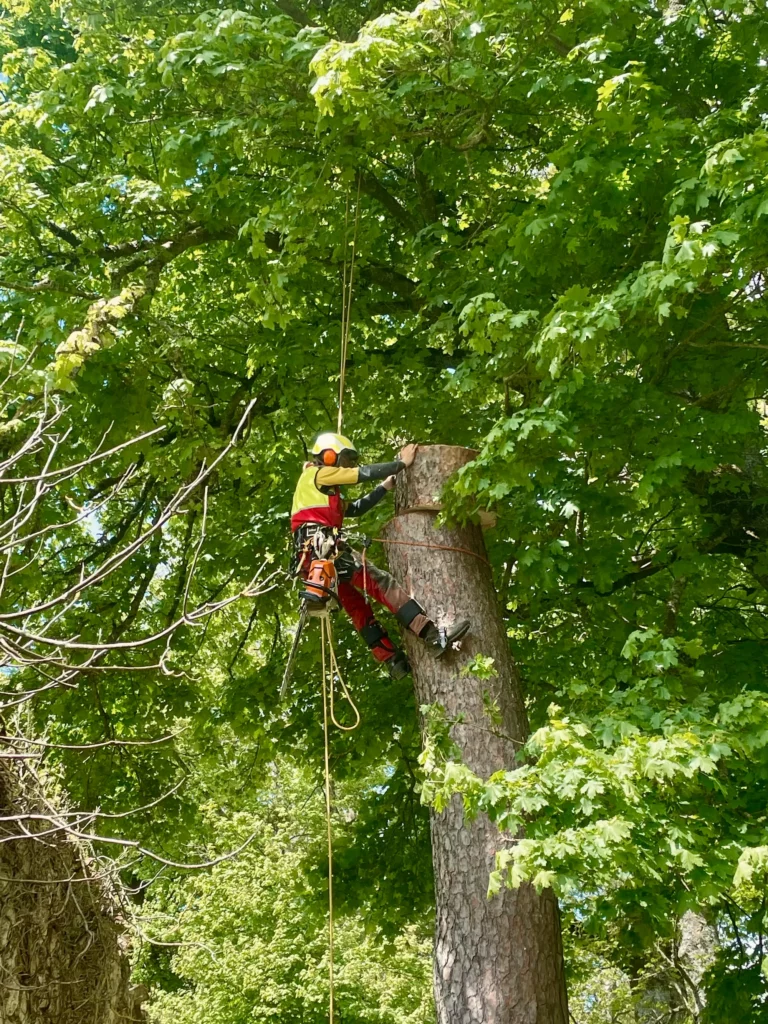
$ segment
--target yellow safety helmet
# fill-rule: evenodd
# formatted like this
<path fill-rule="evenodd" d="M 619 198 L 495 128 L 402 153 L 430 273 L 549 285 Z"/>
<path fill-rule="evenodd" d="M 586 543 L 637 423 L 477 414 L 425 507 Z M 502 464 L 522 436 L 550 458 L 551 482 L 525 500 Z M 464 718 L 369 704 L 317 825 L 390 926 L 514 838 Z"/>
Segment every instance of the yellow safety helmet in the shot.
<path fill-rule="evenodd" d="M 354 444 L 346 437 L 338 433 L 327 432 L 318 436 L 311 450 L 312 455 L 321 456 L 323 464 L 332 466 L 339 464 L 341 453 L 348 453 L 344 461 L 354 465 L 358 457 Z"/>

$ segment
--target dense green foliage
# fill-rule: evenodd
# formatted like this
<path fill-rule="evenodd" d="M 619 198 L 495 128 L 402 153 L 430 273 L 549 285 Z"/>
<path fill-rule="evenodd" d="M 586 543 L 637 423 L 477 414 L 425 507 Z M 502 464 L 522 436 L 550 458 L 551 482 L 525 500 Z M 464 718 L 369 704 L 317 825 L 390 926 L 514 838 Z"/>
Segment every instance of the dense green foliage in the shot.
<path fill-rule="evenodd" d="M 500 518 L 488 542 L 534 726 L 525 768 L 490 780 L 475 779 L 452 760 L 439 728 L 423 759 L 427 796 L 438 803 L 453 791 L 512 825 L 525 820 L 526 841 L 501 852 L 493 886 L 530 878 L 564 895 L 573 972 L 583 980 L 602 964 L 620 972 L 616 1000 L 669 945 L 682 912 L 694 907 L 718 923 L 722 947 L 709 978 L 711 1022 L 764 1020 L 762 962 L 766 870 L 768 491 L 765 426 L 768 217 L 768 18 L 765 4 L 580 0 L 569 7 L 519 0 L 427 1 L 408 14 L 383 3 L 273 2 L 10 0 L 0 18 L 3 70 L 0 133 L 0 290 L 3 335 L 33 350 L 26 399 L 4 410 L 3 445 L 36 409 L 44 382 L 67 398 L 77 450 L 90 450 L 107 428 L 120 440 L 162 422 L 167 430 L 141 448 L 132 480 L 92 534 L 59 539 L 4 602 L 45 593 L 156 515 L 166 497 L 226 443 L 249 400 L 257 399 L 244 439 L 211 481 L 206 537 L 192 592 L 198 601 L 242 587 L 265 558 L 286 564 L 287 511 L 294 475 L 314 432 L 334 424 L 343 266 L 358 214 L 356 288 L 344 424 L 373 459 L 405 439 L 470 444 L 481 454 L 450 490 L 456 516 L 490 506 Z M 275 699 L 294 603 L 287 585 L 175 637 L 170 663 L 182 674 L 108 672 L 34 702 L 28 725 L 62 742 L 162 735 L 174 722 L 186 726 L 179 741 L 155 748 L 108 748 L 85 757 L 53 751 L 74 800 L 119 811 L 150 802 L 185 775 L 189 784 L 152 811 L 121 821 L 119 829 L 177 856 L 230 847 L 237 814 L 259 818 L 259 798 L 231 797 L 243 778 L 258 793 L 285 750 L 298 751 L 316 779 L 322 755 L 312 645 L 305 643 L 290 708 Z M 407 935 L 427 936 L 431 891 L 427 824 L 414 787 L 419 735 L 409 684 L 387 685 L 348 632 L 341 632 L 346 667 L 364 717 L 361 730 L 334 741 L 335 771 L 353 794 L 358 816 L 344 826 L 339 891 L 354 937 L 362 922 L 393 946 L 358 945 L 358 955 L 395 971 Z M 307 920 L 297 928 L 315 949 L 323 854 L 311 842 L 290 853 L 291 873 L 252 854 L 253 890 L 243 890 L 239 863 L 155 897 L 161 910 L 194 900 L 203 932 L 245 912 L 252 938 L 270 926 L 248 907 L 274 884 Z M 198 499 L 184 521 L 68 614 L 85 635 L 125 614 L 148 572 L 151 584 L 132 630 L 157 628 L 176 611 L 203 517 Z M 170 991 L 175 971 L 190 988 L 162 999 L 164 1018 L 217 1022 L 204 952 L 189 950 L 158 974 Z M 580 1001 L 579 1019 L 612 1020 L 598 995 Z M 103 484 L 95 470 L 67 495 L 81 504 Z M 421 1020 L 400 1003 L 375 1020 Z M 226 971 L 254 971 L 227 945 Z M 286 999 L 278 969 L 257 981 Z"/>
<path fill-rule="evenodd" d="M 328 1019 L 326 894 L 320 878 L 306 867 L 321 860 L 326 834 L 323 802 L 315 798 L 315 781 L 309 771 L 284 763 L 263 788 L 250 787 L 228 803 L 226 815 L 213 806 L 205 809 L 234 845 L 243 834 L 258 833 L 254 843 L 239 857 L 191 879 L 159 885 L 139 922 L 146 936 L 182 944 L 173 962 L 173 971 L 185 984 L 161 996 L 155 1009 L 159 1024 L 206 1024 L 211 1021 L 233 1024 L 271 1020 L 321 1022 Z M 431 992 L 431 942 L 417 926 L 410 926 L 387 941 L 367 915 L 340 916 L 335 931 L 335 1001 L 340 1019 L 381 1024 L 428 1024 L 434 1017 Z M 351 820 L 359 808 L 360 793 L 386 779 L 369 777 L 334 794 L 340 819 Z M 145 957 L 142 969 L 147 980 L 165 981 L 156 955 Z M 149 952 L 155 955 L 162 947 L 150 947 Z"/>

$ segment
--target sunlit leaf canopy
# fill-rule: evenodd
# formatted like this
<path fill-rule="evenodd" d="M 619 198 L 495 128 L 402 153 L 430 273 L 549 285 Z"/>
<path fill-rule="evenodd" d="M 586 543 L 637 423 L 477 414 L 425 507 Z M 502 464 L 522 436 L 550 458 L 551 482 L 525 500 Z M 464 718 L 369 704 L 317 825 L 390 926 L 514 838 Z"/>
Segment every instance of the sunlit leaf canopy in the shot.
<path fill-rule="evenodd" d="M 118 441 L 162 422 L 167 431 L 142 448 L 133 486 L 91 535 L 71 539 L 22 578 L 26 593 L 43 593 L 105 545 L 155 516 L 163 498 L 225 444 L 249 400 L 257 399 L 245 438 L 210 484 L 206 539 L 193 586 L 199 599 L 240 585 L 266 557 L 287 564 L 289 496 L 307 444 L 336 421 L 342 282 L 355 242 L 354 299 L 344 423 L 368 458 L 385 457 L 403 440 L 471 445 L 480 456 L 452 487 L 449 502 L 458 516 L 492 507 L 500 521 L 487 540 L 531 714 L 539 766 L 509 785 L 468 781 L 436 751 L 434 792 L 465 785 L 493 813 L 526 812 L 531 839 L 516 869 L 570 893 L 586 935 L 612 936 L 614 961 L 625 964 L 691 904 L 723 908 L 743 849 L 765 846 L 766 379 L 765 286 L 768 216 L 765 4 L 545 3 L 424 3 L 407 13 L 382 4 L 53 3 L 13 0 L 0 20 L 3 66 L 0 177 L 2 335 L 35 351 L 26 392 L 5 416 L 33 415 L 44 385 L 62 394 L 75 424 L 72 445 L 88 450 L 107 428 Z M 29 715 L 58 740 L 161 734 L 181 720 L 188 729 L 165 748 L 61 759 L 72 798 L 117 808 L 147 802 L 188 770 L 214 800 L 247 770 L 257 782 L 277 755 L 320 763 L 313 645 L 305 644 L 290 708 L 281 710 L 275 697 L 296 599 L 286 586 L 176 639 L 173 662 L 188 675 L 109 673 L 34 705 Z M 350 631 L 339 630 L 345 663 L 363 712 L 364 727 L 337 747 L 337 770 L 351 780 L 388 763 L 388 783 L 373 788 L 349 836 L 358 843 L 346 896 L 390 930 L 431 901 L 425 824 L 412 786 L 418 728 L 408 685 L 385 684 Z M 154 558 L 155 574 L 137 629 L 155 627 L 174 608 L 201 525 L 201 498 L 155 550 L 143 552 L 117 584 L 69 612 L 86 632 L 126 607 Z M 158 814 L 129 825 L 174 850 L 211 836 L 194 798 L 181 792 Z M 763 927 L 748 894 L 731 914 L 751 935 Z M 601 777 L 620 763 L 628 790 L 602 799 Z M 82 501 L 100 482 L 81 479 L 69 497 Z M 740 968 L 760 970 L 748 942 Z M 392 869 L 378 877 L 382 848 Z"/>

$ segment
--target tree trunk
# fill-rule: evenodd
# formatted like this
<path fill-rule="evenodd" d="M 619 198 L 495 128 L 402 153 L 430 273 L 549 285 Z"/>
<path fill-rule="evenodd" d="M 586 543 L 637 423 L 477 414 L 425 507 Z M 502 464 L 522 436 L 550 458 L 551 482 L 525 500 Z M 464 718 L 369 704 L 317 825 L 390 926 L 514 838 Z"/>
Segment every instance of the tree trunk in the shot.
<path fill-rule="evenodd" d="M 704 976 L 716 957 L 718 942 L 716 930 L 703 914 L 688 909 L 677 924 L 675 939 L 656 944 L 645 959 L 638 958 L 631 973 L 631 982 L 635 1000 L 635 1020 L 640 1024 L 655 1024 L 660 1021 L 670 1024 L 699 1021 L 706 1005 L 706 994 Z"/>
<path fill-rule="evenodd" d="M 48 822 L 24 821 L 30 832 L 42 832 L 41 839 L 32 838 L 22 832 L 22 823 L 6 820 L 1 827 L 0 864 L 0 1023 L 9 1024 L 146 1024 L 141 1005 L 144 988 L 131 986 L 127 939 L 114 893 L 105 879 L 98 877 L 99 864 L 85 845 L 77 842 Z M 0 770 L 0 815 L 48 814 L 50 805 L 29 760 L 8 761 L 9 748 L 4 744 Z"/>
<path fill-rule="evenodd" d="M 420 447 L 414 465 L 399 477 L 396 495 L 397 515 L 385 531 L 390 568 L 439 624 L 448 624 L 458 618 L 471 618 L 472 628 L 459 653 L 448 653 L 435 661 L 422 643 L 407 631 L 405 641 L 412 666 L 418 705 L 441 703 L 451 719 L 463 716 L 452 732 L 467 766 L 482 776 L 515 766 L 515 750 L 525 741 L 528 725 L 518 676 L 512 659 L 480 527 L 434 528 L 440 491 L 447 478 L 474 457 L 469 449 L 450 446 Z M 461 799 L 456 796 L 444 812 L 430 815 L 436 892 L 435 991 L 439 1024 L 565 1024 L 568 1016 L 558 904 L 550 889 L 539 894 L 528 884 L 487 899 L 487 884 L 495 853 L 504 838 L 484 814 L 472 823 L 465 823 Z M 497 674 L 490 682 L 459 672 L 477 653 L 492 657 Z M 488 691 L 500 710 L 501 726 L 494 726 L 485 711 L 483 692 Z M 436 549 L 419 545 L 444 545 Z"/>

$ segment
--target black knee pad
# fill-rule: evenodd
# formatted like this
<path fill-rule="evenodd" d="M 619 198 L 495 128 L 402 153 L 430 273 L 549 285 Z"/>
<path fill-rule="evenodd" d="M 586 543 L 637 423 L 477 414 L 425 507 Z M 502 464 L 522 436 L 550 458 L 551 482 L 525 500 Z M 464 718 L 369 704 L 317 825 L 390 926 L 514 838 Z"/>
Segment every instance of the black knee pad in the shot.
<path fill-rule="evenodd" d="M 360 630 L 360 634 L 370 648 L 377 646 L 382 639 L 388 639 L 386 631 L 382 628 L 378 622 L 374 621 Z"/>

